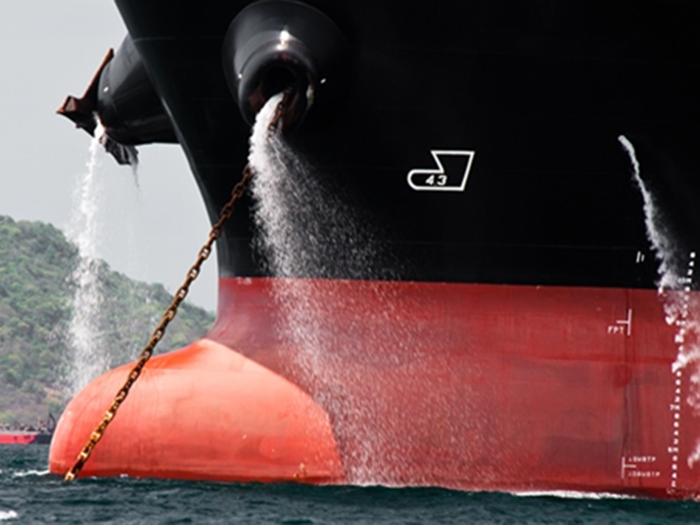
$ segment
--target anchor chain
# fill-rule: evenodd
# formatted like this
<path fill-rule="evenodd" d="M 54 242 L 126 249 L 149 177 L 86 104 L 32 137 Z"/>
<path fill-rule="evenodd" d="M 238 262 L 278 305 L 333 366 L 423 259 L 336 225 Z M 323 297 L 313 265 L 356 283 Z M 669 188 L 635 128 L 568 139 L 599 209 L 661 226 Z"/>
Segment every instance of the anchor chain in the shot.
<path fill-rule="evenodd" d="M 188 294 L 190 285 L 194 282 L 199 275 L 202 264 L 210 256 L 214 242 L 221 236 L 224 223 L 230 218 L 234 210 L 235 203 L 244 193 L 246 184 L 254 174 L 253 168 L 247 163 L 242 172 L 242 177 L 232 190 L 230 200 L 223 206 L 218 220 L 211 228 L 207 242 L 200 249 L 197 259 L 186 274 L 185 280 L 175 294 L 171 303 L 166 309 L 160 322 L 152 333 L 149 341 L 142 350 L 138 359 L 129 374 L 125 382 L 116 395 L 111 405 L 105 412 L 101 421 L 91 434 L 89 440 L 78 455 L 76 460 L 71 469 L 65 474 L 64 481 L 71 481 L 75 479 L 91 455 L 94 449 L 103 436 L 108 426 L 116 415 L 119 408 L 128 395 L 131 388 L 140 376 L 144 367 L 151 357 L 158 342 L 163 338 L 166 328 L 175 317 L 179 306 Z M 283 118 L 285 106 L 291 96 L 291 92 L 286 90 L 276 108 L 276 112 L 268 127 L 269 137 L 273 136 L 278 130 Z"/>

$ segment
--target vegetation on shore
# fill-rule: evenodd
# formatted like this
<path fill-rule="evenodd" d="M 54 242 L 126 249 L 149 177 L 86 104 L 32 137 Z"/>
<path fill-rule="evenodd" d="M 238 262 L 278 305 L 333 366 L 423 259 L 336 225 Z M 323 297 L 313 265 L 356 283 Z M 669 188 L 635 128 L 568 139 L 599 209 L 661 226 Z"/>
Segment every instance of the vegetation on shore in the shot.
<path fill-rule="evenodd" d="M 78 250 L 57 228 L 45 223 L 14 220 L 0 214 L 0 424 L 31 423 L 46 418 L 49 411 L 58 417 L 70 396 L 70 378 L 73 362 L 70 323 L 73 312 L 73 299 L 77 286 L 75 272 L 79 262 Z M 96 261 L 96 270 L 100 301 L 94 324 L 97 328 L 95 344 L 108 358 L 110 368 L 135 359 L 172 298 L 162 285 L 136 282 L 113 270 L 103 261 Z M 160 352 L 183 346 L 203 336 L 214 321 L 214 314 L 185 302 L 181 305 L 176 319 L 171 323 L 156 350 Z"/>

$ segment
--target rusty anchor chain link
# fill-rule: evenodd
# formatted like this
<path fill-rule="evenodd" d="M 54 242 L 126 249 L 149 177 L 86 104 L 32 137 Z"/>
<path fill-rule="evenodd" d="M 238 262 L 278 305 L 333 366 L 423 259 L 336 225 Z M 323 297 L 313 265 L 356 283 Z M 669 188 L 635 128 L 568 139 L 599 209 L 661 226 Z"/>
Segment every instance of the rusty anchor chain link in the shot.
<path fill-rule="evenodd" d="M 247 183 L 255 173 L 248 163 L 242 171 L 242 177 L 232 190 L 230 200 L 223 206 L 218 220 L 211 228 L 207 242 L 201 247 L 196 261 L 187 272 L 185 280 L 175 294 L 171 303 L 166 309 L 160 322 L 152 333 L 149 341 L 142 350 L 138 359 L 129 374 L 125 382 L 116 395 L 111 405 L 105 412 L 101 421 L 91 434 L 89 440 L 78 455 L 74 464 L 64 476 L 64 481 L 71 481 L 75 479 L 87 461 L 109 425 L 116 415 L 119 408 L 128 395 L 131 388 L 140 376 L 144 367 L 151 357 L 158 342 L 162 339 L 169 324 L 175 317 L 179 306 L 188 294 L 190 285 L 194 282 L 199 275 L 202 264 L 211 254 L 214 242 L 221 236 L 224 223 L 230 218 L 234 210 L 235 202 L 242 197 Z M 275 113 L 268 127 L 269 137 L 273 136 L 278 130 L 283 118 L 285 107 L 291 95 L 291 91 L 285 91 L 281 100 L 277 105 Z"/>

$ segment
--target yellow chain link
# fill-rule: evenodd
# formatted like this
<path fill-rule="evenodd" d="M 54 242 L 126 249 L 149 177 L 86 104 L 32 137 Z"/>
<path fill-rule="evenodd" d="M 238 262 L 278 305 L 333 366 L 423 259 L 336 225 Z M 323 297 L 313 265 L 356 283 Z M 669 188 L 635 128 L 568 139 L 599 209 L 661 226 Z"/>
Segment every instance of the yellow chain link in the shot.
<path fill-rule="evenodd" d="M 107 410 L 98 426 L 93 430 L 88 441 L 79 454 L 73 466 L 65 475 L 64 480 L 71 481 L 75 479 L 89 458 L 93 450 L 103 436 L 106 429 L 115 416 L 120 406 L 126 398 L 132 386 L 140 376 L 144 367 L 152 355 L 156 345 L 162 338 L 169 323 L 175 318 L 179 305 L 187 295 L 191 284 L 199 275 L 201 266 L 211 253 L 213 244 L 221 235 L 223 226 L 233 213 L 235 203 L 243 194 L 247 183 L 254 173 L 249 163 L 243 170 L 241 179 L 233 188 L 230 200 L 223 206 L 218 220 L 211 228 L 207 242 L 201 247 L 196 261 L 188 271 L 184 282 L 174 295 L 172 302 L 165 311 L 161 321 L 152 333 L 149 341 L 142 350 L 136 363 L 130 372 L 125 382 L 116 395 L 111 405 Z M 269 126 L 270 135 L 275 133 L 282 118 L 285 106 L 291 93 L 285 92 L 284 97 L 277 106 L 275 114 Z"/>

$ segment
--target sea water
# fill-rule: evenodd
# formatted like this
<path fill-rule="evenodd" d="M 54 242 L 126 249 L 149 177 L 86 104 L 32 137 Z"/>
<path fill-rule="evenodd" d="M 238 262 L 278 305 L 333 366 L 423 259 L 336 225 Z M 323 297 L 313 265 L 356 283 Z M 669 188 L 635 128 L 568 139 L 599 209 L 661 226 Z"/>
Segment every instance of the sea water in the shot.
<path fill-rule="evenodd" d="M 294 484 L 223 483 L 121 478 L 83 479 L 68 483 L 47 472 L 48 445 L 0 445 L 0 524 L 90 523 L 139 524 L 284 524 L 288 525 L 341 524 L 647 524 L 700 523 L 700 503 L 656 501 L 570 493 L 537 494 L 522 496 L 500 493 L 471 493 L 432 488 L 397 488 L 342 486 L 310 486 Z"/>

